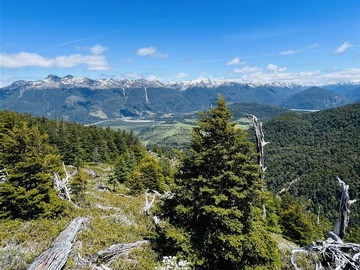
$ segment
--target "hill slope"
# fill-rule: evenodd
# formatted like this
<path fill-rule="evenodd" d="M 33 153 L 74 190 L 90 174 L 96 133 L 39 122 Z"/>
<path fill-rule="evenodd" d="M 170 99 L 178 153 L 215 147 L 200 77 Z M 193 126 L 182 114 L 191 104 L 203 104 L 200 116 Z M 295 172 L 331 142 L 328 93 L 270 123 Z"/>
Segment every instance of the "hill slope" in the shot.
<path fill-rule="evenodd" d="M 349 100 L 340 94 L 337 93 L 330 90 L 323 89 L 318 87 L 312 87 L 293 95 L 288 98 L 280 104 L 286 107 L 296 109 L 301 109 L 320 110 L 325 109 L 342 106 L 350 102 Z"/>
<path fill-rule="evenodd" d="M 292 112 L 280 115 L 264 123 L 265 139 L 271 143 L 265 147 L 265 161 L 268 168 L 267 180 L 269 188 L 277 193 L 283 188 L 289 187 L 292 181 L 289 191 L 297 196 L 302 196 L 314 212 L 320 211 L 335 222 L 336 217 L 337 201 L 336 194 L 339 194 L 339 186 L 335 176 L 338 176 L 350 185 L 350 193 L 352 198 L 359 198 L 360 192 L 360 102 L 350 105 L 309 114 L 303 114 Z M 360 209 L 359 204 L 354 204 L 351 222 L 352 228 L 360 228 Z"/>

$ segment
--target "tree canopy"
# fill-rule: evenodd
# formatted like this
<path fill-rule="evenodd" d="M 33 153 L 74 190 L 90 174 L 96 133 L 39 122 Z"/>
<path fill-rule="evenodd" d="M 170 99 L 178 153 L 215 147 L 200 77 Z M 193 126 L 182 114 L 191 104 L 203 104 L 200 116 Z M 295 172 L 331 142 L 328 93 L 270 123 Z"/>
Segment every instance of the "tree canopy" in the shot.
<path fill-rule="evenodd" d="M 6 170 L 7 179 L 0 183 L 0 217 L 24 218 L 25 219 L 41 216 L 53 216 L 60 212 L 62 208 L 62 203 L 55 190 L 52 177 L 52 173 L 59 170 L 60 166 L 60 156 L 57 150 L 48 143 L 48 136 L 40 133 L 36 126 L 30 127 L 25 123 L 20 126 L 14 126 L 2 132 L 0 136 L 0 166 Z"/>

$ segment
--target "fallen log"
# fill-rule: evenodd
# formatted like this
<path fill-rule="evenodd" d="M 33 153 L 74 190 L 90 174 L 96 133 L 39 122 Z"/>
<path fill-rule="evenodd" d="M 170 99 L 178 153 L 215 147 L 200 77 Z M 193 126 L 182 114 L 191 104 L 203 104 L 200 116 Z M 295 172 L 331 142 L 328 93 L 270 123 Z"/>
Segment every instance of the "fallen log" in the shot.
<path fill-rule="evenodd" d="M 72 221 L 65 230 L 62 231 L 55 240 L 50 248 L 44 252 L 33 261 L 33 263 L 28 266 L 27 270 L 61 270 L 66 263 L 69 255 L 72 249 L 76 235 L 81 229 L 83 224 L 88 220 L 83 217 L 79 217 L 72 220 Z"/>
<path fill-rule="evenodd" d="M 139 241 L 127 244 L 119 243 L 121 244 L 115 244 L 111 246 L 104 250 L 99 251 L 98 253 L 98 257 L 97 261 L 107 261 L 111 259 L 112 257 L 117 256 L 128 256 L 129 252 L 133 249 L 145 244 L 149 243 L 149 241 L 145 240 L 141 240 Z"/>

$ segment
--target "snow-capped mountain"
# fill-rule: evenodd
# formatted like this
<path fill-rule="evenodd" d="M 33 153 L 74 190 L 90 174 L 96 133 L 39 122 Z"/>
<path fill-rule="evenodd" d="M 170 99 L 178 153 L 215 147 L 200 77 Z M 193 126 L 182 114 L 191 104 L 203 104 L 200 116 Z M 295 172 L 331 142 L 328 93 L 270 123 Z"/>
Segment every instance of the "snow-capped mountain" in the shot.
<path fill-rule="evenodd" d="M 286 100 L 311 86 L 285 83 L 265 83 L 259 82 L 249 83 L 233 80 L 219 80 L 201 79 L 176 82 L 162 82 L 155 80 L 135 79 L 137 80 L 100 79 L 96 80 L 70 76 L 61 77 L 50 75 L 43 80 L 31 81 L 17 81 L 6 87 L 0 88 L 0 109 L 7 109 L 55 118 L 63 118 L 76 121 L 85 122 L 97 121 L 101 119 L 116 118 L 128 116 L 137 117 L 160 117 L 165 114 L 176 113 L 184 113 L 193 111 L 204 110 L 211 107 L 216 100 L 218 94 L 222 94 L 229 103 L 253 103 L 274 105 L 287 104 Z M 347 84 L 323 86 L 324 91 L 322 96 L 326 96 L 326 91 L 332 90 L 341 94 L 346 93 L 340 105 L 335 102 L 332 106 L 339 106 L 346 102 L 354 102 L 359 98 L 358 91 L 360 83 L 352 82 Z M 315 104 L 322 104 L 320 101 Z"/>
<path fill-rule="evenodd" d="M 68 75 L 62 78 L 55 75 L 48 75 L 44 80 L 30 81 L 17 81 L 7 87 L 12 89 L 19 87 L 23 87 L 27 89 L 58 89 L 81 88 L 87 88 L 92 90 L 107 89 L 123 89 L 141 88 L 145 87 L 150 88 L 169 88 L 183 91 L 192 88 L 217 88 L 223 86 L 246 86 L 255 88 L 256 87 L 270 87 L 293 88 L 300 88 L 308 86 L 303 84 L 283 83 L 277 82 L 271 83 L 255 82 L 249 83 L 245 83 L 238 80 L 213 80 L 206 78 L 201 78 L 194 80 L 186 80 L 178 82 L 161 82 L 157 80 L 151 80 L 139 79 L 131 80 L 125 79 L 119 80 L 110 78 L 108 79 L 100 79 L 96 80 L 83 77 L 75 77 L 71 75 Z"/>

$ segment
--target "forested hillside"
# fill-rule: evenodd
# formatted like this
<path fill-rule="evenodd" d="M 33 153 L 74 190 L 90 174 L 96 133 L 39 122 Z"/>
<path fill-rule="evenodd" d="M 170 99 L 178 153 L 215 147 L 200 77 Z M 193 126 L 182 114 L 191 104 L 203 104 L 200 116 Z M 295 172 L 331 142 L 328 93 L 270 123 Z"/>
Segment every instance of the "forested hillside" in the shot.
<path fill-rule="evenodd" d="M 354 163 L 358 162 L 359 154 L 358 150 L 359 104 L 314 114 L 285 113 L 270 121 L 265 126 L 267 144 L 265 160 L 270 172 L 266 175 L 268 189 L 278 192 L 289 181 L 296 179 L 288 192 L 279 197 L 263 188 L 260 168 L 257 164 L 256 148 L 249 138 L 249 134 L 230 121 L 232 115 L 223 97 L 219 96 L 217 106 L 201 114 L 193 130 L 188 151 L 179 152 L 176 159 L 172 159 L 160 148 L 148 153 L 132 133 L 53 120 L 5 111 L 0 113 L 0 269 L 26 269 L 42 252 L 46 251 L 68 225 L 80 220 L 86 225 L 79 227 L 75 242 L 71 244 L 64 269 L 110 269 L 151 269 L 177 269 L 171 267 L 183 265 L 187 269 L 290 269 L 289 249 L 302 245 L 307 245 L 316 239 L 323 239 L 325 230 L 332 230 L 335 219 L 339 190 L 335 174 L 350 184 L 351 197 L 357 197 L 359 188 L 359 169 Z M 358 209 L 355 204 L 349 238 L 358 241 Z M 304 269 L 311 269 L 311 261 L 304 259 L 299 263 Z M 320 205 L 320 218 L 315 216 Z M 309 168 L 317 169 L 308 173 Z"/>
<path fill-rule="evenodd" d="M 266 165 L 268 169 L 267 174 L 267 182 L 268 188 L 276 193 L 285 188 L 292 194 L 299 198 L 315 213 L 319 212 L 334 221 L 337 217 L 339 186 L 336 176 L 338 176 L 350 185 L 350 194 L 352 198 L 359 198 L 360 194 L 360 102 L 338 108 L 307 114 L 291 112 L 277 116 L 264 124 L 266 140 L 270 142 L 265 148 Z M 350 223 L 354 238 L 356 233 L 359 242 L 360 214 L 360 205 L 356 202 L 353 206 Z"/>

